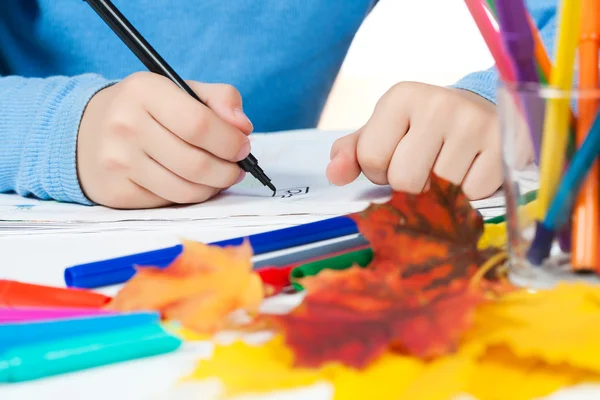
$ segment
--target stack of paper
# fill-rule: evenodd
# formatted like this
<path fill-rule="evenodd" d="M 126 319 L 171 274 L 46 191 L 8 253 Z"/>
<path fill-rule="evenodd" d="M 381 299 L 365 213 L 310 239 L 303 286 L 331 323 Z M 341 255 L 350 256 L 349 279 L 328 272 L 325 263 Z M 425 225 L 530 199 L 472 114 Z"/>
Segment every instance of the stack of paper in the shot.
<path fill-rule="evenodd" d="M 115 210 L 97 206 L 92 207 L 23 198 L 16 195 L 0 195 L 0 235 L 33 234 L 63 232 L 94 232 L 110 230 L 151 230 L 184 228 L 200 224 L 203 228 L 219 227 L 287 225 L 306 222 L 359 211 L 367 207 L 369 203 L 385 201 L 391 193 L 389 187 L 374 185 L 362 176 L 346 187 L 337 187 L 329 183 L 325 175 L 331 146 L 335 140 L 348 132 L 326 132 L 315 130 L 252 135 L 252 151 L 279 191 L 274 195 L 249 175 L 240 183 L 203 204 L 187 206 L 178 206 L 149 210 Z M 472 203 L 487 217 L 503 213 L 504 200 L 500 193 L 492 198 Z M 531 181 L 535 187 L 535 177 Z"/>

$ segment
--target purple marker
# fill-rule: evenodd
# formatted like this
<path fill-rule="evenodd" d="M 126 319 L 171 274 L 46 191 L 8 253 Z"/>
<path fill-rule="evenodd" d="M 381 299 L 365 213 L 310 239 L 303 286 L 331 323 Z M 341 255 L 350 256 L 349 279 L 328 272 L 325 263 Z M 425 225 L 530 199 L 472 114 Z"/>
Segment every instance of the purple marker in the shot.
<path fill-rule="evenodd" d="M 530 28 L 527 10 L 522 0 L 504 0 L 496 2 L 497 13 L 503 40 L 505 47 L 511 56 L 517 68 L 517 79 L 522 82 L 539 82 L 537 71 L 534 60 L 534 53 L 535 47 L 533 35 Z"/>
<path fill-rule="evenodd" d="M 516 69 L 517 81 L 524 83 L 540 83 L 535 62 L 535 44 L 529 21 L 529 16 L 523 0 L 502 0 L 495 3 L 501 35 L 506 49 L 512 59 Z M 521 96 L 528 123 L 536 160 L 539 164 L 541 134 L 544 120 L 545 105 L 543 99 L 539 98 L 534 91 Z"/>

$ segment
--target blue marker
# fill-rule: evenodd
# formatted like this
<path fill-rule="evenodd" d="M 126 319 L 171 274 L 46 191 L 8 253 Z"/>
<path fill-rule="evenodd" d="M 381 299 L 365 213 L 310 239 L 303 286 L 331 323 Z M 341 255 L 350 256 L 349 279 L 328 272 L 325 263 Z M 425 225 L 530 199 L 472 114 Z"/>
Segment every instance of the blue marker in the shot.
<path fill-rule="evenodd" d="M 226 246 L 241 245 L 244 239 L 248 240 L 253 249 L 255 255 L 265 254 L 278 251 L 351 235 L 358 234 L 358 228 L 355 222 L 350 217 L 342 216 L 282 229 L 252 235 L 246 238 L 242 237 L 211 243 L 209 244 L 217 246 Z M 94 288 L 122 283 L 128 281 L 135 273 L 135 266 L 147 266 L 166 267 L 182 252 L 182 245 L 177 245 L 172 247 L 111 259 L 73 266 L 65 269 L 65 280 L 67 287 Z"/>
<path fill-rule="evenodd" d="M 557 189 L 556 195 L 552 201 L 543 222 L 537 224 L 536 235 L 528 253 L 528 259 L 532 264 L 537 265 L 541 264 L 543 260 L 549 256 L 554 238 L 557 231 L 560 231 L 572 214 L 573 205 L 581 185 L 588 173 L 594 161 L 600 153 L 600 113 L 598 113 L 590 130 L 587 136 L 577 152 L 573 156 L 570 164 Z"/>

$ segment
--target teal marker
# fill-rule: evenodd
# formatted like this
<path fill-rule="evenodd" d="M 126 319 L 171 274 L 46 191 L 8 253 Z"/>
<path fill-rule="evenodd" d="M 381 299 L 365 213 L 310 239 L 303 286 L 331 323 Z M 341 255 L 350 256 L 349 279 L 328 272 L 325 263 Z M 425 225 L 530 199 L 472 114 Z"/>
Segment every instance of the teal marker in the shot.
<path fill-rule="evenodd" d="M 119 331 L 137 326 L 143 326 L 160 323 L 160 314 L 156 312 L 140 312 L 138 313 L 130 313 L 81 317 L 66 319 L 47 320 L 31 322 L 23 322 L 0 324 L 0 349 L 5 350 L 10 347 L 30 345 L 41 342 L 55 341 L 85 335 L 96 334 L 111 331 Z"/>
<path fill-rule="evenodd" d="M 159 324 L 149 324 L 121 330 L 77 336 L 67 339 L 45 342 L 27 346 L 16 346 L 0 352 L 0 383 L 8 383 L 25 381 L 126 361 L 170 352 L 176 350 L 181 344 L 181 340 L 169 334 Z"/>

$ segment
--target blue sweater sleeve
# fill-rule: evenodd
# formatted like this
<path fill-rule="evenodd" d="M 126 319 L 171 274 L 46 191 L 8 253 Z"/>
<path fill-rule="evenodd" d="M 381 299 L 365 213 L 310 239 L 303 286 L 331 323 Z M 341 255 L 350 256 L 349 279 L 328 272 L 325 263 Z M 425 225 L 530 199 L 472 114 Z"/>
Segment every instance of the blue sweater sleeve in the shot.
<path fill-rule="evenodd" d="M 543 42 L 550 57 L 553 56 L 556 27 L 556 0 L 530 0 L 525 2 L 528 9 L 540 32 Z M 451 87 L 468 90 L 481 96 L 496 104 L 496 91 L 498 80 L 497 68 L 493 67 L 487 70 L 475 72 L 468 75 L 463 78 Z"/>
<path fill-rule="evenodd" d="M 74 77 L 27 78 L 16 76 L 0 77 L 0 192 L 15 192 L 23 196 L 34 196 L 38 198 L 85 204 L 92 204 L 84 195 L 79 184 L 76 165 L 76 148 L 78 129 L 85 107 L 92 96 L 111 82 L 97 75 L 87 74 Z"/>

